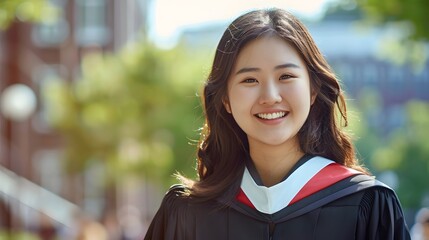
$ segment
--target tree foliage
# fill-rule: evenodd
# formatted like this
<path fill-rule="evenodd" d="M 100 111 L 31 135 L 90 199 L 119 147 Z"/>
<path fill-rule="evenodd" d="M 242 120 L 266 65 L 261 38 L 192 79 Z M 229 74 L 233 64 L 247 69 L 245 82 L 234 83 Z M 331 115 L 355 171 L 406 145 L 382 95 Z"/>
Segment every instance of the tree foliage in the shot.
<path fill-rule="evenodd" d="M 424 197 L 429 196 L 429 183 L 428 179 L 429 173 L 429 143 L 426 138 L 429 134 L 429 108 L 429 103 L 412 101 L 407 104 L 405 109 L 405 113 L 408 119 L 405 126 L 392 132 L 385 146 L 379 148 L 372 154 L 371 161 L 374 167 L 378 172 L 387 171 L 393 171 L 397 174 L 399 181 L 397 192 L 404 206 L 413 208 L 417 208 L 421 207 L 421 202 Z"/>
<path fill-rule="evenodd" d="M 427 60 L 429 33 L 429 15 L 426 13 L 429 8 L 429 2 L 425 0 L 391 0 L 387 1 L 373 0 L 356 0 L 361 9 L 366 13 L 366 19 L 372 22 L 393 28 L 402 33 L 385 39 L 385 43 L 381 48 L 381 55 L 390 60 L 397 63 L 402 64 L 409 62 L 413 63 L 417 69 L 421 69 Z"/>
<path fill-rule="evenodd" d="M 376 0 L 338 0 L 333 2 L 327 12 L 328 15 L 334 13 L 347 14 L 357 16 L 361 25 L 372 28 L 377 27 L 381 27 L 384 35 L 382 44 L 378 53 L 381 58 L 388 60 L 396 64 L 412 63 L 416 70 L 421 70 L 425 65 L 423 64 L 427 61 L 429 49 L 428 45 L 429 37 L 429 15 L 426 13 L 429 8 L 429 2 L 424 0 L 390 0 L 386 1 Z"/>
<path fill-rule="evenodd" d="M 47 21 L 55 19 L 56 13 L 56 8 L 46 0 L 0 0 L 0 30 L 4 30 L 17 18 L 22 21 L 29 21 L 34 22 Z"/>
<path fill-rule="evenodd" d="M 413 40 L 418 40 L 429 41 L 429 16 L 427 12 L 429 8 L 429 2 L 425 0 L 391 0 L 387 1 L 373 0 L 356 0 L 358 4 L 365 12 L 368 18 L 378 23 L 401 22 L 407 22 L 408 37 Z"/>
<path fill-rule="evenodd" d="M 404 125 L 386 132 L 380 129 L 378 118 L 382 108 L 383 103 L 374 91 L 367 89 L 359 97 L 360 101 L 352 106 L 352 111 L 351 127 L 355 137 L 354 142 L 358 151 L 358 156 L 369 169 L 372 174 L 382 178 L 386 176 L 391 177 L 388 179 L 382 179 L 382 181 L 392 180 L 386 183 L 394 187 L 404 207 L 412 209 L 420 208 L 424 199 L 429 197 L 429 184 L 428 180 L 429 172 L 429 142 L 426 140 L 429 133 L 427 126 L 429 126 L 429 105 L 427 102 L 415 101 L 411 101 L 404 105 L 403 112 L 406 119 Z"/>
<path fill-rule="evenodd" d="M 198 97 L 196 96 L 197 88 L 203 80 L 203 67 L 208 57 L 203 55 L 205 61 L 178 49 L 168 50 L 160 50 L 148 44 L 137 43 L 129 46 L 119 53 L 92 54 L 83 58 L 81 79 L 74 81 L 52 81 L 44 91 L 50 111 L 50 118 L 53 124 L 65 137 L 66 147 L 67 169 L 71 172 L 80 172 L 93 162 L 101 163 L 105 166 L 107 179 L 119 180 L 126 175 L 144 176 L 157 180 L 171 179 L 171 175 L 175 169 L 190 174 L 194 160 L 195 146 L 188 144 L 199 137 L 197 129 L 201 123 L 201 111 Z"/>

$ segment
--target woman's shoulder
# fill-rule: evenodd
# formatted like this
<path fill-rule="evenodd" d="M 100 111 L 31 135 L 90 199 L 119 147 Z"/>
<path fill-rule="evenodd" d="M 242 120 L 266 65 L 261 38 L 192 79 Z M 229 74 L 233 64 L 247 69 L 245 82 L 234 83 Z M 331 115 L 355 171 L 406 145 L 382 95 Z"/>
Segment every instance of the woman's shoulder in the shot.
<path fill-rule="evenodd" d="M 410 239 L 410 237 L 404 214 L 402 209 L 400 201 L 394 190 L 384 185 L 379 185 L 364 190 L 362 196 L 359 207 L 359 215 L 358 234 L 366 233 L 362 239 L 372 239 L 376 236 L 381 236 L 380 239 Z M 390 235 L 394 232 L 394 236 Z"/>
<path fill-rule="evenodd" d="M 173 195 L 178 197 L 182 197 L 186 196 L 186 194 L 189 190 L 189 188 L 183 184 L 175 184 L 171 186 L 170 187 L 166 193 L 166 196 Z"/>
<path fill-rule="evenodd" d="M 176 184 L 171 186 L 165 194 L 163 200 L 161 204 L 161 207 L 166 207 L 170 206 L 173 207 L 186 206 L 188 203 L 190 198 L 189 193 L 189 188 L 182 184 Z"/>
<path fill-rule="evenodd" d="M 326 195 L 328 199 L 332 199 L 328 205 L 329 206 L 341 206 L 346 205 L 353 206 L 357 206 L 364 211 L 367 212 L 374 210 L 373 206 L 378 204 L 379 205 L 385 204 L 401 208 L 399 200 L 394 190 L 387 185 L 377 179 L 373 176 L 361 173 L 346 178 L 329 187 L 321 192 L 322 197 Z"/>
<path fill-rule="evenodd" d="M 352 178 L 352 181 L 355 181 L 356 187 L 356 191 L 361 197 L 359 202 L 361 207 L 373 208 L 375 204 L 389 203 L 390 206 L 396 206 L 401 209 L 401 205 L 398 197 L 395 191 L 389 186 L 382 182 L 378 180 L 373 176 L 365 174 L 359 174 Z"/>
<path fill-rule="evenodd" d="M 188 200 L 189 198 L 186 193 L 188 189 L 183 185 L 172 185 L 169 189 L 164 196 L 160 206 L 150 225 L 145 237 L 145 239 L 176 239 L 175 235 L 182 234 L 181 229 L 177 229 L 175 227 L 190 221 L 187 217 Z"/>
<path fill-rule="evenodd" d="M 391 188 L 383 183 L 376 180 L 373 181 L 379 182 L 377 183 L 379 184 L 369 188 L 368 188 L 363 191 L 363 193 L 361 201 L 361 206 L 369 209 L 373 209 L 377 207 L 384 207 L 387 203 L 387 205 L 392 206 L 399 208 L 401 208 L 401 205 L 398 197 L 395 191 Z"/>

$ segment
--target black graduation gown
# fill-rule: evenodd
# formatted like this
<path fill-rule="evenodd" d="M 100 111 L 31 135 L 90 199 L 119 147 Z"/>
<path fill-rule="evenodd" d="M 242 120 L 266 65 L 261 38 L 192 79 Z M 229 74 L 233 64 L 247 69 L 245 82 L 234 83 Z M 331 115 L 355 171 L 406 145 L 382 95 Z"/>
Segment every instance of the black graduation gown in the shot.
<path fill-rule="evenodd" d="M 172 187 L 165 196 L 157 213 L 152 222 L 144 239 L 149 240 L 248 240 L 282 239 L 293 240 L 328 239 L 343 240 L 368 240 L 373 239 L 388 240 L 411 239 L 408 231 L 400 204 L 395 193 L 385 185 L 366 175 L 353 175 L 342 180 L 272 214 L 263 213 L 236 200 L 227 203 L 220 199 L 201 203 L 195 203 L 182 194 L 184 188 L 179 185 Z"/>

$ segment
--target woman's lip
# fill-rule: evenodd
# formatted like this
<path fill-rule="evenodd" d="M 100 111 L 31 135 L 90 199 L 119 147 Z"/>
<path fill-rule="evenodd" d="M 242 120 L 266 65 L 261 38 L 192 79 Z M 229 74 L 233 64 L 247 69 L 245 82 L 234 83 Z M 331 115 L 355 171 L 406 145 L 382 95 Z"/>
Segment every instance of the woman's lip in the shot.
<path fill-rule="evenodd" d="M 280 112 L 284 112 L 288 113 L 289 112 L 288 110 L 278 109 L 271 109 L 269 110 L 264 110 L 260 112 L 255 113 L 255 115 L 260 114 L 266 114 Z"/>

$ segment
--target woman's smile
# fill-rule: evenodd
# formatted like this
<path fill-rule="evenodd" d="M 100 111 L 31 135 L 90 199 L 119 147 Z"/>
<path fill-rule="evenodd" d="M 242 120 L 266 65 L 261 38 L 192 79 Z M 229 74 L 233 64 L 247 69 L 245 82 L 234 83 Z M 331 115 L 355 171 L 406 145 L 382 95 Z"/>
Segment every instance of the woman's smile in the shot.
<path fill-rule="evenodd" d="M 261 119 L 268 120 L 273 120 L 283 118 L 288 114 L 288 112 L 280 111 L 279 112 L 267 113 L 261 113 L 254 115 Z"/>

